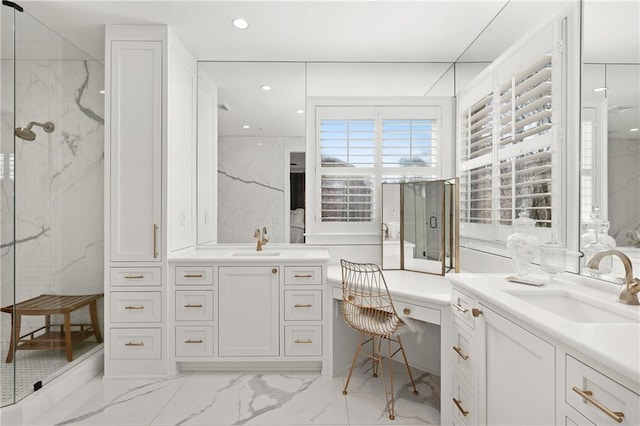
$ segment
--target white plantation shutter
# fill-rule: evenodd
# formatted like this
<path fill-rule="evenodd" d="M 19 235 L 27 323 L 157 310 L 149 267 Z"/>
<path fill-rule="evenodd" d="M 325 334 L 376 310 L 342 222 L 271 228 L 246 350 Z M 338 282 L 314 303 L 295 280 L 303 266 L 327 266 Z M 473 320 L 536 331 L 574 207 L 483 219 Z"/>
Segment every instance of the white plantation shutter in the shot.
<path fill-rule="evenodd" d="M 432 119 L 384 119 L 382 123 L 382 167 L 436 167 L 438 150 L 437 141 L 437 121 Z"/>
<path fill-rule="evenodd" d="M 553 219 L 552 212 L 560 207 L 552 206 L 552 184 L 558 180 L 553 173 L 560 173 L 553 168 L 555 154 L 552 127 L 553 110 L 552 105 L 552 75 L 553 69 L 552 56 L 549 52 L 520 69 L 507 81 L 497 83 L 493 92 L 486 95 L 459 113 L 460 215 L 462 223 L 461 236 L 490 240 L 504 241 L 512 231 L 512 222 L 521 210 L 526 209 L 538 228 L 550 227 Z"/>

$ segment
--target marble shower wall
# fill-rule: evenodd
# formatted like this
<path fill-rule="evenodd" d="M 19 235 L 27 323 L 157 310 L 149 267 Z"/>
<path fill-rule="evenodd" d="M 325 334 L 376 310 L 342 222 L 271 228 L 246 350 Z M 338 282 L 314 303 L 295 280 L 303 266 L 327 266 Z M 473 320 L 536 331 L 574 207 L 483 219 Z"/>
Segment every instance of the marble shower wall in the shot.
<path fill-rule="evenodd" d="M 611 227 L 608 233 L 615 238 L 618 246 L 629 246 L 626 236 L 627 232 L 634 229 L 640 231 L 640 141 L 636 139 L 609 139 L 608 146 L 608 217 Z"/>
<path fill-rule="evenodd" d="M 253 237 L 254 228 L 266 226 L 271 243 L 284 243 L 285 197 L 285 161 L 290 161 L 285 156 L 285 148 L 295 148 L 295 150 L 305 150 L 305 137 L 220 137 L 218 144 L 219 155 L 218 166 L 218 243 L 244 243 L 257 241 Z"/>
<path fill-rule="evenodd" d="M 11 258 L 15 256 L 16 302 L 43 294 L 78 294 L 101 293 L 103 289 L 103 238 L 104 204 L 103 198 L 104 158 L 104 96 L 98 92 L 104 88 L 104 65 L 95 61 L 43 61 L 15 61 L 15 118 L 17 126 L 25 126 L 31 121 L 42 122 L 51 121 L 56 127 L 53 133 L 47 135 L 41 127 L 33 127 L 37 137 L 33 142 L 15 138 L 15 181 L 11 181 L 7 137 L 12 138 L 13 122 L 13 106 L 4 103 L 14 100 L 3 97 L 2 131 L 5 165 L 2 180 L 2 253 L 2 306 L 12 302 L 13 272 Z M 12 83 L 14 61 L 2 61 L 3 87 Z M 9 339 L 9 315 L 2 314 L 2 342 Z M 32 329 L 42 323 L 40 318 L 32 317 L 24 330 Z M 88 313 L 78 312 L 74 320 L 86 320 Z M 14 207 L 15 211 L 15 245 L 12 240 Z M 15 182 L 15 207 L 11 199 Z"/>

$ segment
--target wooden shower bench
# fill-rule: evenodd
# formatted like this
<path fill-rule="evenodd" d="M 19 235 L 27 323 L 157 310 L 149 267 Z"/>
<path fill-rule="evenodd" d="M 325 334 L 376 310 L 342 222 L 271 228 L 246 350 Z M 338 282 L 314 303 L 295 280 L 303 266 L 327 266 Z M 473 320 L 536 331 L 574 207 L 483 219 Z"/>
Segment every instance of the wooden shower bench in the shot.
<path fill-rule="evenodd" d="M 15 350 L 60 349 L 66 349 L 66 357 L 68 361 L 72 361 L 73 357 L 72 349 L 74 344 L 82 341 L 91 336 L 95 336 L 97 342 L 102 342 L 102 337 L 100 332 L 97 311 L 97 300 L 101 298 L 104 294 L 95 294 L 91 295 L 43 295 L 12 305 L 1 308 L 0 311 L 9 313 L 12 317 L 11 340 L 8 354 L 5 363 L 12 363 L 14 355 L 14 344 L 16 344 Z M 20 334 L 22 316 L 45 316 L 45 325 L 22 336 Z M 91 324 L 71 324 L 71 312 L 89 305 Z M 64 315 L 64 324 L 51 324 L 51 315 Z M 80 328 L 72 331 L 72 327 Z M 15 336 L 19 336 L 16 340 Z"/>

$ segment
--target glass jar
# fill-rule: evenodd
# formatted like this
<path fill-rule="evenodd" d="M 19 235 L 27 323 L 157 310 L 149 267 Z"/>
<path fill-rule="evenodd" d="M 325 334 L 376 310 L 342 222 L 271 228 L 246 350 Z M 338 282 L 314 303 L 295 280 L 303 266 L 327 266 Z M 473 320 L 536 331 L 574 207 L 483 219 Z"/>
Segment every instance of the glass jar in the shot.
<path fill-rule="evenodd" d="M 566 258 L 567 248 L 562 245 L 556 238 L 556 234 L 552 231 L 551 236 L 551 240 L 540 246 L 540 266 L 542 270 L 550 275 L 550 281 L 554 282 L 557 275 L 566 271 Z M 560 226 L 558 223 L 556 230 L 560 230 Z"/>
<path fill-rule="evenodd" d="M 518 219 L 513 220 L 513 228 L 516 231 L 507 238 L 507 248 L 512 259 L 518 277 L 525 279 L 528 278 L 529 271 L 533 260 L 537 255 L 539 248 L 539 242 L 537 238 L 533 233 L 536 221 L 528 217 L 528 212 L 524 211 L 520 213 Z"/>
<path fill-rule="evenodd" d="M 598 208 L 594 207 L 589 219 L 583 223 L 583 228 L 588 232 L 582 233 L 581 240 L 582 250 L 584 254 L 585 270 L 591 275 L 597 277 L 601 275 L 610 273 L 613 265 L 613 257 L 607 256 L 600 261 L 598 269 L 593 269 L 586 266 L 589 260 L 597 253 L 607 250 L 614 249 L 616 245 L 615 239 L 608 235 L 609 222 L 600 218 Z"/>

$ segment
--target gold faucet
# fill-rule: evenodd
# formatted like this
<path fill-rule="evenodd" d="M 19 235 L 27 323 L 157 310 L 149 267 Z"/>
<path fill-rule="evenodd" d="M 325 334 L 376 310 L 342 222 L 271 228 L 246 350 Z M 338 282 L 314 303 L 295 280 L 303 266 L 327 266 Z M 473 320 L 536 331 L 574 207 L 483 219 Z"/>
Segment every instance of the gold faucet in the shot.
<path fill-rule="evenodd" d="M 270 239 L 266 236 L 267 232 L 267 231 L 266 227 L 262 227 L 262 231 L 258 228 L 257 227 L 254 233 L 254 238 L 258 238 L 256 249 L 256 251 L 262 251 L 263 247 L 269 240 Z"/>
<path fill-rule="evenodd" d="M 622 285 L 618 298 L 618 302 L 630 305 L 640 305 L 638 294 L 640 291 L 640 279 L 633 277 L 632 265 L 630 259 L 623 253 L 617 250 L 606 250 L 596 253 L 587 263 L 586 267 L 593 269 L 597 269 L 601 259 L 607 256 L 612 255 L 619 257 L 623 264 L 625 269 L 625 284 Z"/>

